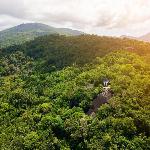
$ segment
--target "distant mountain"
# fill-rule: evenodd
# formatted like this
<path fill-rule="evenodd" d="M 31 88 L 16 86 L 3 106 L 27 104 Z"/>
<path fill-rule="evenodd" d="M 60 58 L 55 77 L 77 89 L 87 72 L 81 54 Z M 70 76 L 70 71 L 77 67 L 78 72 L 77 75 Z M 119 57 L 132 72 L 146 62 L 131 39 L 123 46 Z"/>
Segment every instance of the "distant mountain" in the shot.
<path fill-rule="evenodd" d="M 66 28 L 57 28 L 49 26 L 44 24 L 38 23 L 28 23 L 26 24 L 22 24 L 2 31 L 0 31 L 0 47 L 4 47 L 12 45 L 24 43 L 24 42 L 32 40 L 36 37 L 45 35 L 56 34 L 64 35 L 69 36 L 75 36 L 80 35 L 85 33 L 79 31 Z"/>
<path fill-rule="evenodd" d="M 139 39 L 145 41 L 146 42 L 150 42 L 150 33 L 144 35 L 140 37 L 139 38 Z"/>
<path fill-rule="evenodd" d="M 124 35 L 120 36 L 120 38 L 126 38 L 131 39 L 138 40 L 146 42 L 150 42 L 150 33 L 144 35 L 143 36 L 137 37 L 136 37 Z"/>
<path fill-rule="evenodd" d="M 139 39 L 136 37 L 124 35 L 123 35 L 119 37 L 121 38 L 125 38 L 137 40 Z"/>

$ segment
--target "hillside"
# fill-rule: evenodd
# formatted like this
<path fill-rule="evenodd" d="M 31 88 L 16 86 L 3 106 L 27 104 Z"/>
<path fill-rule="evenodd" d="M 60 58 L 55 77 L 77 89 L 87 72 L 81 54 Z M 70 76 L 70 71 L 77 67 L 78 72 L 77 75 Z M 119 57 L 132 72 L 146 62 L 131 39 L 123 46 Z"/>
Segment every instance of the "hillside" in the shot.
<path fill-rule="evenodd" d="M 134 40 L 108 37 L 103 37 L 92 35 L 70 36 L 69 37 L 56 35 L 51 35 L 49 36 L 45 36 L 37 38 L 33 41 L 17 46 L 7 47 L 9 48 L 3 49 L 2 48 L 0 55 L 2 56 L 8 54 L 10 54 L 16 51 L 20 51 L 24 52 L 27 56 L 31 57 L 36 60 L 40 60 L 43 64 L 44 68 L 50 68 L 50 66 L 54 66 L 58 69 L 62 69 L 64 67 L 68 66 L 77 65 L 81 66 L 92 61 L 97 57 L 102 57 L 109 53 L 110 52 L 117 50 L 124 50 L 136 53 L 142 56 L 146 56 L 146 55 L 150 54 L 150 44 Z"/>
<path fill-rule="evenodd" d="M 83 150 L 90 150 L 99 148 L 104 150 L 111 149 L 132 149 L 130 150 L 140 149 L 144 150 L 149 149 L 150 139 L 150 105 L 149 101 L 150 97 L 150 66 L 145 62 L 141 56 L 127 52 L 119 51 L 107 54 L 105 57 L 97 59 L 91 62 L 91 64 L 80 67 L 74 66 L 65 68 L 59 71 L 41 73 L 36 69 L 37 63 L 31 58 L 26 56 L 21 52 L 13 52 L 13 53 L 1 58 L 1 63 L 0 71 L 1 75 L 0 84 L 0 138 L 0 149 L 40 149 L 38 150 L 49 149 L 56 150 L 63 149 L 74 150 L 78 149 Z M 86 114 L 95 98 L 102 92 L 102 80 L 107 77 L 111 83 L 111 90 L 113 91 L 113 95 L 108 104 L 105 104 L 100 107 L 96 113 L 95 118 Z"/>
<path fill-rule="evenodd" d="M 28 24 L 23 24 L 13 27 L 12 28 L 1 31 L 0 32 L 0 47 L 4 47 L 12 45 L 24 43 L 24 42 L 32 40 L 36 37 L 46 35 L 53 34 L 57 34 L 71 36 L 71 35 L 74 36 L 79 35 L 84 33 L 76 30 L 75 30 L 64 28 L 57 28 L 49 26 L 44 24 L 38 23 L 26 23 Z"/>
<path fill-rule="evenodd" d="M 0 149 L 13 150 L 49 150 L 98 150 L 96 149 L 106 150 L 113 149 L 148 150 L 150 145 L 150 54 L 150 44 L 135 40 L 107 37 L 103 37 L 92 35 L 69 36 L 59 35 L 46 35 L 20 45 L 11 46 L 0 50 L 0 141 Z M 109 101 L 104 97 L 103 82 L 106 77 L 110 82 L 110 92 Z M 92 109 L 95 115 L 90 114 Z"/>

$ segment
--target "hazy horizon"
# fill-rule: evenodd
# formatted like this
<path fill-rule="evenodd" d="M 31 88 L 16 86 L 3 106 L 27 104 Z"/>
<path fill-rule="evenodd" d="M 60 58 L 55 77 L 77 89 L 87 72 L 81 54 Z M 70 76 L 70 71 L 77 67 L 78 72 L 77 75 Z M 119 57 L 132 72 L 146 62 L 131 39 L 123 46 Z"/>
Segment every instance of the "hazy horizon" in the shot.
<path fill-rule="evenodd" d="M 46 24 L 51 26 L 65 28 L 69 28 L 82 31 L 86 33 L 93 34 L 113 36 L 119 36 L 123 35 L 134 36 L 140 36 L 150 32 L 149 28 L 150 24 L 150 1 L 146 0 L 92 0 L 94 1 L 86 0 L 12 0 L 14 1 L 6 0 L 2 0 L 0 3 L 0 31 L 23 23 L 37 23 L 35 22 Z"/>

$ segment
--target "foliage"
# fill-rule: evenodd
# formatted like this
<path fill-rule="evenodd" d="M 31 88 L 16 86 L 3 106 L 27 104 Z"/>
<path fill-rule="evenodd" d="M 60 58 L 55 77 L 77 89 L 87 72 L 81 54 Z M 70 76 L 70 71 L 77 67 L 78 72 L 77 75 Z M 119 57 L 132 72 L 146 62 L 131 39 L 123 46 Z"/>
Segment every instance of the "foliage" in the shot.
<path fill-rule="evenodd" d="M 92 63 L 96 58 L 97 57 L 102 57 L 113 51 L 119 50 L 123 50 L 131 52 L 136 53 L 144 57 L 148 60 L 148 56 L 150 53 L 150 44 L 139 41 L 134 40 L 124 39 L 109 37 L 102 37 L 94 35 L 86 35 L 67 37 L 68 36 L 51 35 L 47 36 L 39 37 L 32 41 L 21 45 L 13 46 L 3 49 L 0 52 L 0 56 L 4 56 L 9 55 L 14 52 L 19 51 L 23 52 L 25 55 L 30 57 L 41 63 L 39 70 L 47 71 L 47 72 L 59 69 L 61 69 L 68 66 L 82 66 L 86 64 L 87 63 Z"/>
<path fill-rule="evenodd" d="M 55 49 L 54 54 L 48 53 L 50 50 L 50 43 L 46 51 L 39 55 L 37 50 L 44 45 L 46 37 L 40 38 L 29 44 L 28 48 L 23 48 L 24 53 L 16 51 L 6 55 L 1 58 L 0 73 L 1 76 L 0 81 L 0 149 L 23 149 L 27 150 L 34 149 L 53 149 L 51 150 L 60 149 L 81 149 L 86 150 L 91 149 L 133 149 L 131 150 L 141 149 L 145 150 L 150 148 L 150 66 L 142 57 L 132 53 L 123 51 L 118 51 L 110 53 L 102 58 L 97 58 L 93 61 L 91 60 L 95 57 L 106 54 L 105 50 L 103 54 L 95 50 L 98 45 L 96 36 L 83 36 L 77 38 L 57 37 L 49 37 L 49 43 L 54 42 L 51 46 L 53 50 Z M 114 93 L 108 104 L 102 105 L 96 113 L 95 117 L 89 116 L 86 113 L 96 96 L 102 92 L 102 81 L 105 76 L 111 81 L 111 88 Z M 68 57 L 66 61 L 67 65 L 73 63 L 77 56 L 80 56 L 78 63 L 82 63 L 83 56 L 86 59 L 82 66 L 69 66 L 60 70 L 41 72 L 42 64 L 41 58 L 46 58 L 46 53 L 50 58 L 50 54 L 57 57 L 53 60 L 62 61 Z M 75 50 L 75 44 L 79 49 L 75 51 L 73 57 L 68 58 L 69 53 L 65 55 L 66 49 L 70 52 Z M 98 37 L 104 41 L 100 45 L 105 44 L 108 39 L 104 37 Z M 58 52 L 65 57 L 59 60 Z M 72 41 L 72 45 L 67 44 L 68 40 Z M 89 44 L 87 37 L 93 41 Z M 83 41 L 79 45 L 78 38 Z M 35 55 L 41 59 L 34 59 Z M 86 62 L 90 62 L 90 64 L 83 65 Z M 88 46 L 84 49 L 85 42 Z M 90 44 L 93 48 L 90 52 Z M 95 51 L 96 54 L 89 56 Z M 62 48 L 62 52 L 57 50 L 59 49 Z M 57 42 L 59 47 L 55 47 Z M 63 48 L 64 45 L 69 48 Z M 115 38 L 110 40 L 116 41 Z M 88 48 L 89 54 L 86 53 Z M 33 49 L 33 53 L 29 54 Z M 39 41 L 41 44 L 37 45 Z M 80 50 L 82 46 L 83 51 Z M 58 66 L 62 63 L 60 61 Z M 93 46 L 96 42 L 97 45 Z M 31 44 L 34 46 L 31 48 Z M 63 63 L 61 67 L 65 65 Z"/>

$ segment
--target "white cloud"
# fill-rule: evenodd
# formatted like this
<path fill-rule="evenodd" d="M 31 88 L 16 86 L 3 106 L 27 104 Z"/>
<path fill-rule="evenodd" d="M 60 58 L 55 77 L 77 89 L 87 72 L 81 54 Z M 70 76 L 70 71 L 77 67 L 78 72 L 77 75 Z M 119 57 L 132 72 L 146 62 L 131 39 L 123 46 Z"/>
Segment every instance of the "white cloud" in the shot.
<path fill-rule="evenodd" d="M 62 27 L 68 27 L 80 29 L 90 33 L 109 34 L 118 35 L 124 33 L 139 34 L 139 28 L 143 32 L 148 29 L 150 18 L 150 0 L 0 0 L 0 14 L 7 15 L 11 16 L 11 19 L 3 21 L 3 24 L 13 22 L 11 21 L 13 16 L 15 21 L 18 17 L 21 21 L 24 20 L 24 22 L 28 21 L 45 23 Z M 0 18 L 0 29 L 2 29 L 1 24 L 3 18 Z M 146 28 L 143 24 L 147 24 Z"/>
<path fill-rule="evenodd" d="M 0 0 L 0 15 L 9 15 L 15 17 L 19 17 L 17 18 L 21 17 L 21 18 L 25 15 L 25 11 L 26 9 L 24 3 L 24 1 L 22 0 Z"/>
<path fill-rule="evenodd" d="M 0 30 L 5 30 L 3 29 L 9 28 L 13 26 L 18 25 L 18 24 L 26 22 L 26 23 L 29 22 L 31 22 L 23 19 L 16 18 L 8 15 L 0 15 Z"/>

